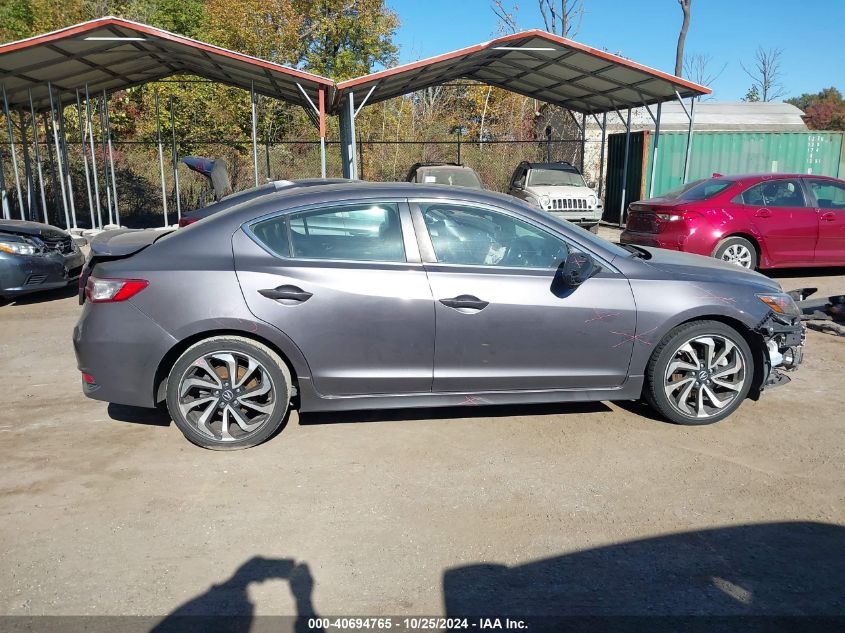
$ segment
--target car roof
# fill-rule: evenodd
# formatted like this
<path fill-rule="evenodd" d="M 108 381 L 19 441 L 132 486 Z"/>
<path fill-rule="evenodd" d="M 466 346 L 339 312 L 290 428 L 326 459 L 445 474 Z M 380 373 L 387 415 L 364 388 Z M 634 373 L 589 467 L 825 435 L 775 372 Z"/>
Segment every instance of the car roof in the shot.
<path fill-rule="evenodd" d="M 553 162 L 526 162 L 522 163 L 532 169 L 536 168 L 545 169 L 551 169 L 571 172 L 580 174 L 580 169 L 565 161 Z"/>
<path fill-rule="evenodd" d="M 721 174 L 712 176 L 711 178 L 720 180 L 737 181 L 774 179 L 797 178 L 817 178 L 835 180 L 840 180 L 831 176 L 816 174 L 780 172 L 757 172 L 752 173 L 721 175 Z M 701 178 L 702 182 L 710 178 Z"/>

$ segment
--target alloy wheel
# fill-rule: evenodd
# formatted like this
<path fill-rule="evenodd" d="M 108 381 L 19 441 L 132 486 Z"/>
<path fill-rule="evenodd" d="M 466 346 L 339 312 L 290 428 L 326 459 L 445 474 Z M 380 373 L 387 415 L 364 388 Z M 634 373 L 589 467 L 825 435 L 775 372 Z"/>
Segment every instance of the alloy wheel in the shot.
<path fill-rule="evenodd" d="M 748 247 L 742 244 L 732 244 L 726 248 L 721 258 L 724 261 L 746 268 L 750 269 L 752 262 L 752 254 Z"/>
<path fill-rule="evenodd" d="M 717 415 L 734 402 L 742 390 L 747 378 L 747 364 L 742 351 L 733 341 L 722 335 L 699 335 L 682 344 L 674 354 L 667 367 L 664 379 L 664 391 L 672 407 L 686 416 L 704 419 Z"/>
<path fill-rule="evenodd" d="M 268 371 L 261 362 L 246 353 L 238 351 L 217 351 L 205 355 L 194 361 L 181 377 L 178 392 L 178 406 L 183 417 L 203 435 L 220 442 L 230 442 L 244 439 L 258 430 L 268 420 L 276 405 L 276 390 Z"/>

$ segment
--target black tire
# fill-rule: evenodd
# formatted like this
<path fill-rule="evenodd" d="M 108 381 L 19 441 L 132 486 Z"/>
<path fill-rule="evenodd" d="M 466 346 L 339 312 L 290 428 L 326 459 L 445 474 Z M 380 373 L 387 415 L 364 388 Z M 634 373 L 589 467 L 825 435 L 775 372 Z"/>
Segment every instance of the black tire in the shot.
<path fill-rule="evenodd" d="M 743 336 L 735 329 L 721 322 L 708 320 L 692 322 L 680 325 L 669 332 L 656 347 L 646 369 L 644 392 L 645 400 L 662 416 L 675 424 L 688 425 L 703 425 L 715 423 L 729 416 L 740 406 L 747 396 L 754 379 L 754 358 L 750 347 Z M 704 418 L 681 411 L 680 405 L 689 408 L 689 404 L 678 404 L 666 393 L 673 383 L 681 386 L 682 382 L 668 382 L 680 374 L 682 370 L 669 376 L 668 370 L 671 363 L 686 355 L 681 349 L 690 341 L 693 349 L 699 350 L 708 347 L 699 343 L 698 339 L 709 339 L 719 342 L 722 338 L 729 341 L 735 346 L 736 353 L 740 355 L 742 366 L 742 382 L 734 384 L 727 392 L 718 384 L 714 384 L 709 374 L 703 383 L 698 380 L 699 370 L 687 370 L 687 376 L 696 375 L 691 389 L 698 390 L 687 395 L 694 398 L 704 389 L 704 396 L 711 405 L 703 408 L 715 410 Z M 717 397 L 731 398 L 723 408 L 715 409 L 707 394 L 708 390 Z M 685 387 L 675 389 L 680 401 Z M 720 350 L 727 347 L 717 347 L 713 356 L 718 359 Z M 701 409 L 702 400 L 696 400 L 696 409 Z M 684 403 L 688 402 L 688 398 L 683 398 Z M 726 379 L 721 382 L 731 382 Z"/>
<path fill-rule="evenodd" d="M 174 364 L 168 376 L 166 395 L 167 408 L 176 425 L 189 441 L 204 448 L 215 450 L 234 450 L 252 447 L 269 439 L 285 421 L 290 399 L 292 382 L 290 371 L 281 357 L 273 350 L 263 344 L 248 338 L 235 336 L 215 336 L 196 343 L 187 349 Z M 265 407 L 270 407 L 270 411 L 255 429 L 249 432 L 243 432 L 238 425 L 228 427 L 241 435 L 225 441 L 220 431 L 214 429 L 215 424 L 222 424 L 222 418 L 206 427 L 214 436 L 201 432 L 196 422 L 189 420 L 180 408 L 180 388 L 185 374 L 210 354 L 232 352 L 242 358 L 251 358 L 260 363 L 262 372 L 259 385 L 263 384 L 264 374 L 268 377 L 271 390 L 266 402 L 259 403 Z M 210 398 L 217 392 L 209 391 L 206 396 Z M 230 405 L 239 406 L 238 401 L 229 401 Z M 238 407 L 243 414 L 248 410 Z M 216 419 L 217 413 L 213 412 L 212 419 Z M 225 380 L 224 376 L 219 376 L 218 380 Z M 237 372 L 243 365 L 239 363 Z M 229 374 L 223 368 L 222 373 Z"/>
<path fill-rule="evenodd" d="M 723 239 L 717 244 L 712 254 L 714 258 L 729 262 L 751 270 L 755 270 L 759 264 L 759 260 L 757 250 L 754 244 L 750 241 L 742 237 L 732 236 Z"/>

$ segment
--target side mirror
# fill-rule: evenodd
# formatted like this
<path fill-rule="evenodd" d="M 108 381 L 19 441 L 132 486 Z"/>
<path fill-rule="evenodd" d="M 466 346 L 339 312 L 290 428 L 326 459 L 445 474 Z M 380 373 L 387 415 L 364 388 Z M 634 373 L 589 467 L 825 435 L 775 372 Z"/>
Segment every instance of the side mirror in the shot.
<path fill-rule="evenodd" d="M 521 178 L 513 182 L 512 187 L 512 188 L 517 189 L 523 189 L 524 187 L 524 179 Z"/>
<path fill-rule="evenodd" d="M 560 265 L 558 269 L 557 274 L 560 283 L 567 287 L 572 288 L 579 286 L 596 273 L 596 266 L 591 256 L 582 252 L 575 251 L 569 253 L 567 257 Z"/>
<path fill-rule="evenodd" d="M 597 183 L 594 181 L 590 181 L 586 183 L 588 188 L 595 190 L 597 187 Z"/>

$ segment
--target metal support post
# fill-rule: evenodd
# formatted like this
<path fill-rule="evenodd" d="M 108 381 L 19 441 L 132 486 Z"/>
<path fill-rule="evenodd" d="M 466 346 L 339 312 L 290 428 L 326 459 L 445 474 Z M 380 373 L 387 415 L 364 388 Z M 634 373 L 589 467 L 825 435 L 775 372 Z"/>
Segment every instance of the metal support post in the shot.
<path fill-rule="evenodd" d="M 254 170 L 255 186 L 259 187 L 258 153 L 257 148 L 257 113 L 256 109 L 257 105 L 256 100 L 256 95 L 254 87 L 254 82 L 251 82 L 250 94 L 251 108 L 251 119 L 253 158 Z"/>
<path fill-rule="evenodd" d="M 17 193 L 21 219 L 25 219 L 24 207 L 17 162 L 13 128 L 6 94 L 5 85 L 3 85 L 2 89 L 4 113 L 6 119 L 9 142 L 9 147 L 12 167 Z"/>
<path fill-rule="evenodd" d="M 598 179 L 598 196 L 601 200 L 603 194 L 604 184 L 604 165 L 605 159 L 607 120 L 607 114 L 606 112 L 602 114 L 601 129 L 601 140 L 600 155 Z"/>
<path fill-rule="evenodd" d="M 618 223 L 621 228 L 624 222 L 624 214 L 626 206 L 627 189 L 630 143 L 631 121 L 631 109 L 629 106 L 627 116 L 623 168 L 623 176 L 619 215 L 619 219 Z"/>
<path fill-rule="evenodd" d="M 160 125 L 159 100 L 158 89 L 156 88 L 154 92 L 154 98 L 156 122 L 156 134 L 160 167 L 160 175 L 162 196 L 164 223 L 164 227 L 168 227 L 168 217 L 164 162 Z"/>
<path fill-rule="evenodd" d="M 340 112 L 341 140 L 341 148 L 344 178 L 357 179 L 356 141 L 355 126 L 355 117 L 354 94 L 349 92 L 345 103 Z"/>
<path fill-rule="evenodd" d="M 110 119 L 109 112 L 108 99 L 105 89 L 103 92 L 103 108 L 105 125 L 105 129 L 108 151 L 108 157 L 110 170 L 111 186 L 113 198 L 114 214 L 114 220 L 115 224 L 120 225 L 120 220 L 118 200 L 118 194 L 116 186 L 116 173 L 114 165 L 112 139 L 110 131 Z"/>
<path fill-rule="evenodd" d="M 650 177 L 648 191 L 648 198 L 652 198 L 654 193 L 656 172 L 660 134 L 660 127 L 662 107 L 662 102 L 658 102 L 657 107 L 657 114 L 655 120 L 655 132 L 653 141 L 652 156 L 652 161 L 650 173 Z"/>
<path fill-rule="evenodd" d="M 59 122 L 59 129 L 61 145 L 61 160 L 64 160 L 65 175 L 67 182 L 67 189 L 68 205 L 70 210 L 71 224 L 66 226 L 67 230 L 71 228 L 77 229 L 77 223 L 75 209 L 75 202 L 72 184 L 72 177 L 69 160 L 66 140 L 64 120 L 64 108 L 60 98 L 57 109 Z"/>
<path fill-rule="evenodd" d="M 86 110 L 86 125 L 88 133 L 88 137 L 91 161 L 91 169 L 94 187 L 97 219 L 97 223 L 94 228 L 103 228 L 101 202 L 95 153 L 96 155 L 93 131 L 93 124 L 88 87 L 87 84 L 85 88 Z"/>
<path fill-rule="evenodd" d="M 106 127 L 104 107 L 105 104 L 103 99 L 100 99 L 99 106 L 100 130 L 101 134 L 100 139 L 100 143 L 102 155 L 103 167 L 103 182 L 106 192 L 106 196 L 108 216 L 108 224 L 114 224 L 110 179 L 107 158 L 107 150 Z"/>
<path fill-rule="evenodd" d="M 33 129 L 33 152 L 36 165 L 38 180 L 43 222 L 48 225 L 48 215 L 45 189 L 41 155 L 38 139 L 38 124 L 33 102 L 31 90 L 29 90 L 30 111 Z M 45 126 L 45 134 L 48 132 Z"/>
<path fill-rule="evenodd" d="M 48 83 L 48 88 L 51 114 L 51 118 L 54 146 L 56 154 L 56 161 L 58 168 L 58 173 L 62 198 L 62 205 L 64 213 L 66 227 L 70 227 L 70 219 L 68 209 L 68 204 L 67 193 L 65 187 L 65 180 L 62 156 L 55 110 L 51 83 Z"/>
<path fill-rule="evenodd" d="M 79 131 L 80 135 L 80 150 L 84 168 L 87 195 L 91 224 L 91 228 L 96 228 L 92 190 L 91 187 L 91 180 L 86 148 L 86 129 L 83 123 L 83 117 L 79 90 L 76 90 L 76 95 Z"/>
<path fill-rule="evenodd" d="M 694 127 L 695 107 L 696 99 L 693 97 L 690 102 L 688 135 L 684 166 L 683 184 L 687 183 L 689 179 L 689 173 L 691 165 L 691 156 L 693 141 Z"/>
<path fill-rule="evenodd" d="M 178 170 L 178 159 L 175 124 L 175 119 L 173 98 L 172 94 L 169 99 L 169 104 L 172 142 L 172 165 L 174 181 L 176 203 L 177 215 L 177 223 L 181 218 L 180 184 Z M 268 171 L 269 169 L 269 156 L 268 158 Z"/>

